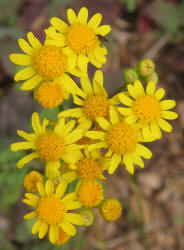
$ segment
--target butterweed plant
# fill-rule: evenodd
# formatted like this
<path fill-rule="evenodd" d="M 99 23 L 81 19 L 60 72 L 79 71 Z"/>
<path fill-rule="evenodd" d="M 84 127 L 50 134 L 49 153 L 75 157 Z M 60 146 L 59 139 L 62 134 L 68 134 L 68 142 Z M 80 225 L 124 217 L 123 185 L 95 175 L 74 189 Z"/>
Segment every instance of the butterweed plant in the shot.
<path fill-rule="evenodd" d="M 18 161 L 17 166 L 20 169 L 35 158 L 41 161 L 42 171 L 34 170 L 28 173 L 24 179 L 24 186 L 27 192 L 23 201 L 27 205 L 32 207 L 32 211 L 25 215 L 24 219 L 37 218 L 32 229 L 33 234 L 37 233 L 40 239 L 47 237 L 52 244 L 59 245 L 66 243 L 76 232 L 77 226 L 91 226 L 94 220 L 93 209 L 98 209 L 104 219 L 111 222 L 120 217 L 122 208 L 120 202 L 112 198 L 105 198 L 103 184 L 109 174 L 113 174 L 121 163 L 132 176 L 136 165 L 144 168 L 143 158 L 151 159 L 152 153 L 145 144 L 162 138 L 162 130 L 170 133 L 173 127 L 165 120 L 172 120 L 177 118 L 177 114 L 169 110 L 175 106 L 175 100 L 163 100 L 166 91 L 162 88 L 155 90 L 158 79 L 154 62 L 150 59 L 141 59 L 136 68 L 127 69 L 123 75 L 127 87 L 111 98 L 105 89 L 103 81 L 103 74 L 100 69 L 106 61 L 107 50 L 100 38 L 106 36 L 111 30 L 109 25 L 100 25 L 103 16 L 98 12 L 88 22 L 88 10 L 83 6 L 77 16 L 72 9 L 67 9 L 68 24 L 55 17 L 51 18 L 50 22 L 51 26 L 45 30 L 46 37 L 43 45 L 30 31 L 27 35 L 28 42 L 22 38 L 18 40 L 19 45 L 24 54 L 10 54 L 10 60 L 14 63 L 25 67 L 14 75 L 15 81 L 22 81 L 21 89 L 25 91 L 34 91 L 33 96 L 43 108 L 53 108 L 58 107 L 58 121 L 52 122 L 45 118 L 41 122 L 39 113 L 33 112 L 32 117 L 32 134 L 18 129 L 17 134 L 25 140 L 11 144 L 11 151 L 29 150 L 28 154 Z M 73 98 L 74 108 L 64 110 L 62 103 L 70 97 L 71 94 Z M 88 66 L 89 62 L 98 68 L 91 81 L 88 76 Z M 73 75 L 81 81 L 78 85 L 73 79 Z"/>

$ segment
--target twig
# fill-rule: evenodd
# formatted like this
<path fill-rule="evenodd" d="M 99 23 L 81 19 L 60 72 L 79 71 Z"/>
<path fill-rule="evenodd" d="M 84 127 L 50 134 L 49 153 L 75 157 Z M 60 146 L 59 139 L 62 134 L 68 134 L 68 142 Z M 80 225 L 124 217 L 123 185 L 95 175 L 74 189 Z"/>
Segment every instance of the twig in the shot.
<path fill-rule="evenodd" d="M 154 59 L 158 56 L 158 52 L 171 40 L 172 36 L 170 33 L 168 34 L 167 34 L 162 37 L 147 51 L 143 57 L 144 58 L 149 58 Z"/>

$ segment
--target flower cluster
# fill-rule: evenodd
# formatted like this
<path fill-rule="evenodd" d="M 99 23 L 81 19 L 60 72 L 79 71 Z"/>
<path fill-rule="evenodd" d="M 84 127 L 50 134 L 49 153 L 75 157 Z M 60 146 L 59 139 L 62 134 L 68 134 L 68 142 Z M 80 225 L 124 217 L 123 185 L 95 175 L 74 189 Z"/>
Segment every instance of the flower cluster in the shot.
<path fill-rule="evenodd" d="M 162 134 L 161 130 L 171 133 L 172 127 L 166 120 L 177 119 L 177 114 L 169 110 L 175 106 L 175 100 L 162 100 L 165 94 L 163 87 L 157 90 L 155 81 L 149 81 L 145 87 L 138 79 L 127 85 L 127 90 L 121 92 L 110 98 L 103 85 L 103 74 L 101 70 L 96 70 L 92 82 L 88 76 L 88 64 L 90 63 L 99 69 L 106 61 L 107 50 L 99 38 L 109 33 L 111 29 L 109 25 L 99 26 L 103 16 L 98 12 L 88 22 L 88 10 L 83 6 L 77 16 L 72 9 L 67 9 L 68 24 L 55 17 L 50 20 L 51 26 L 45 30 L 46 37 L 43 45 L 30 31 L 27 35 L 28 42 L 22 38 L 18 40 L 20 47 L 25 54 L 10 54 L 10 60 L 14 63 L 25 67 L 15 74 L 14 81 L 24 81 L 21 87 L 22 90 L 29 91 L 33 90 L 35 100 L 45 108 L 53 108 L 58 107 L 58 120 L 53 123 L 45 118 L 41 120 L 39 114 L 35 112 L 32 115 L 32 134 L 18 129 L 17 134 L 25 140 L 11 144 L 11 150 L 15 151 L 24 150 L 30 150 L 28 154 L 18 161 L 17 167 L 21 168 L 26 164 L 36 158 L 40 161 L 40 167 L 44 166 L 44 176 L 39 172 L 35 170 L 27 174 L 24 179 L 24 186 L 27 191 L 25 195 L 24 203 L 35 209 L 26 215 L 25 219 L 38 218 L 32 229 L 33 234 L 37 233 L 40 239 L 47 236 L 51 243 L 58 245 L 63 244 L 76 234 L 76 229 L 73 225 L 82 226 L 90 226 L 94 219 L 93 209 L 97 208 L 105 220 L 113 221 L 120 217 L 122 208 L 120 202 L 112 198 L 105 199 L 103 184 L 109 174 L 113 174 L 119 165 L 123 165 L 129 173 L 133 175 L 135 165 L 145 167 L 142 158 L 151 159 L 152 153 L 144 144 L 161 138 Z M 64 110 L 61 103 L 71 95 L 73 98 L 74 108 Z M 69 192 L 70 183 L 76 184 L 73 192 Z M 154 72 L 146 68 L 147 77 Z M 73 76 L 81 80 L 78 84 L 73 80 Z M 139 68 L 145 68 L 139 64 Z"/>

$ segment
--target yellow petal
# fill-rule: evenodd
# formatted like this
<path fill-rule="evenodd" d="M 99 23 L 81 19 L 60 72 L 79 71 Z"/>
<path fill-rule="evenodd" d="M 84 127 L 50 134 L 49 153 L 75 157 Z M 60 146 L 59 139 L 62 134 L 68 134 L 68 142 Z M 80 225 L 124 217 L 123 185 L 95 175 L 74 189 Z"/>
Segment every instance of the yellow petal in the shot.
<path fill-rule="evenodd" d="M 162 118 L 170 120 L 173 120 L 178 118 L 178 114 L 174 112 L 170 111 L 163 111 L 162 114 Z"/>
<path fill-rule="evenodd" d="M 98 27 L 95 29 L 96 33 L 97 34 L 101 34 L 99 35 L 104 36 L 108 34 L 111 30 L 111 29 L 110 25 L 103 25 L 99 27 Z"/>
<path fill-rule="evenodd" d="M 15 152 L 16 152 L 20 150 L 24 150 L 33 149 L 35 148 L 35 144 L 32 142 L 19 142 L 11 144 L 11 150 Z"/>
<path fill-rule="evenodd" d="M 87 22 L 88 16 L 88 12 L 87 8 L 83 7 L 82 7 L 79 12 L 78 14 L 77 21 L 82 24 L 86 24 Z"/>
<path fill-rule="evenodd" d="M 138 97 L 139 99 L 140 93 L 136 91 L 138 90 L 132 85 L 132 84 L 128 84 L 127 86 L 129 94 L 136 100 Z"/>
<path fill-rule="evenodd" d="M 35 152 L 27 155 L 17 162 L 17 168 L 21 168 L 26 164 L 33 160 L 34 158 L 38 158 L 40 156 L 36 153 L 38 152 Z"/>
<path fill-rule="evenodd" d="M 39 236 L 38 234 L 39 239 L 43 239 L 45 236 L 48 230 L 48 224 L 46 223 L 42 223 L 42 224 L 39 229 Z"/>
<path fill-rule="evenodd" d="M 32 57 L 28 55 L 20 54 L 10 54 L 10 55 L 9 57 L 11 61 L 16 64 L 24 66 L 31 65 L 32 65 Z"/>
<path fill-rule="evenodd" d="M 22 90 L 31 90 L 35 88 L 42 80 L 42 76 L 41 76 L 37 74 L 30 79 L 24 82 L 21 87 Z"/>
<path fill-rule="evenodd" d="M 39 193 L 41 197 L 42 195 L 42 197 L 45 196 L 45 188 L 43 183 L 42 182 L 38 182 L 36 185 Z"/>
<path fill-rule="evenodd" d="M 77 20 L 77 18 L 75 12 L 74 13 L 73 9 L 67 9 L 67 14 L 68 20 L 71 25 L 76 24 Z"/>
<path fill-rule="evenodd" d="M 43 134 L 43 130 L 41 124 L 40 125 L 40 120 L 39 116 L 37 112 L 34 112 L 32 115 L 32 127 L 34 131 L 37 135 L 42 135 Z"/>
<path fill-rule="evenodd" d="M 67 145 L 70 144 L 71 144 L 77 141 L 83 137 L 84 135 L 84 131 L 80 129 L 76 129 L 73 131 L 65 137 L 65 141 Z"/>
<path fill-rule="evenodd" d="M 111 124 L 104 118 L 102 117 L 98 117 L 96 120 L 101 128 L 107 131 L 111 128 Z"/>
<path fill-rule="evenodd" d="M 22 199 L 22 202 L 28 205 L 33 207 L 37 207 L 37 202 L 30 200 L 26 199 Z"/>
<path fill-rule="evenodd" d="M 60 19 L 56 17 L 52 17 L 50 21 L 52 26 L 57 30 L 61 32 L 61 33 L 65 33 L 67 31 L 68 27 L 68 25 Z"/>
<path fill-rule="evenodd" d="M 157 138 L 155 139 L 160 139 L 161 137 L 161 131 L 157 123 L 155 122 L 156 123 L 151 123 L 150 126 L 151 132 L 153 135 L 153 137 Z"/>
<path fill-rule="evenodd" d="M 84 219 L 81 215 L 73 213 L 66 213 L 64 217 L 65 220 L 73 224 L 78 225 L 83 225 L 84 223 Z"/>
<path fill-rule="evenodd" d="M 154 95 L 157 99 L 157 100 L 161 100 L 164 96 L 165 94 L 165 90 L 162 88 L 161 88 L 157 90 Z"/>
<path fill-rule="evenodd" d="M 109 169 L 108 170 L 109 174 L 113 174 L 117 168 L 121 161 L 121 155 L 119 154 L 114 153 L 111 159 Z"/>
<path fill-rule="evenodd" d="M 36 203 L 39 201 L 39 197 L 31 193 L 25 193 L 25 197 L 32 201 Z"/>
<path fill-rule="evenodd" d="M 21 130 L 17 130 L 18 135 L 22 137 L 23 138 L 28 141 L 33 141 L 31 142 L 35 141 L 36 137 L 37 138 L 35 134 L 34 133 L 30 134 L 26 133 L 26 132 Z"/>
<path fill-rule="evenodd" d="M 103 64 L 106 63 L 107 59 L 106 58 L 101 52 L 103 52 L 98 48 L 100 47 L 95 47 L 92 52 L 94 56 L 99 62 Z"/>
<path fill-rule="evenodd" d="M 139 97 L 145 95 L 145 92 L 143 86 L 139 80 L 136 80 L 134 83 L 134 88 L 137 93 L 137 94 Z"/>
<path fill-rule="evenodd" d="M 76 197 L 77 197 L 75 192 L 71 192 L 73 193 L 67 194 L 67 195 L 63 197 L 62 201 L 66 203 L 67 201 L 76 199 Z"/>
<path fill-rule="evenodd" d="M 58 226 L 56 224 L 52 224 L 50 225 L 49 234 L 49 238 L 51 243 L 55 243 L 58 239 Z"/>
<path fill-rule="evenodd" d="M 47 180 L 45 186 L 45 191 L 47 195 L 49 195 L 53 194 L 54 190 L 54 185 L 52 181 L 51 180 Z"/>
<path fill-rule="evenodd" d="M 81 203 L 79 201 L 67 200 L 69 201 L 65 201 L 64 200 L 65 204 L 67 210 L 72 210 L 77 209 L 81 207 Z"/>
<path fill-rule="evenodd" d="M 49 179 L 53 179 L 59 177 L 60 173 L 59 172 L 59 168 L 61 164 L 59 160 L 57 161 L 53 161 L 47 162 L 46 167 L 46 177 Z"/>
<path fill-rule="evenodd" d="M 101 148 L 99 149 L 103 148 L 107 148 L 107 144 L 104 142 L 98 142 L 100 143 L 91 144 L 89 145 L 88 150 L 90 151 L 94 149 L 98 149 Z"/>
<path fill-rule="evenodd" d="M 118 114 L 114 107 L 115 106 L 110 106 L 110 111 L 109 109 L 110 117 L 110 122 L 113 124 L 117 124 L 119 121 Z"/>
<path fill-rule="evenodd" d="M 152 153 L 149 149 L 144 146 L 140 144 L 137 144 L 136 147 L 136 153 L 141 156 L 147 159 L 150 159 L 152 157 Z"/>
<path fill-rule="evenodd" d="M 64 174 L 62 174 L 62 178 L 68 182 L 66 183 L 71 183 L 72 182 L 78 177 L 75 171 L 70 171 Z"/>
<path fill-rule="evenodd" d="M 32 230 L 32 234 L 35 234 L 39 231 L 40 227 L 42 224 L 41 220 L 37 220 L 34 224 Z"/>
<path fill-rule="evenodd" d="M 149 95 L 153 95 L 155 91 L 156 87 L 156 85 L 154 81 L 149 81 L 146 88 L 146 93 Z"/>
<path fill-rule="evenodd" d="M 89 28 L 93 28 L 93 29 L 97 27 L 98 25 L 99 27 L 99 23 L 100 24 L 102 19 L 102 15 L 99 13 L 97 13 L 89 20 L 88 25 Z"/>
<path fill-rule="evenodd" d="M 37 215 L 36 211 L 32 211 L 34 212 L 31 212 L 25 215 L 24 218 L 25 219 L 31 219 L 36 217 Z"/>
<path fill-rule="evenodd" d="M 19 45 L 23 52 L 29 55 L 33 55 L 34 51 L 34 50 L 28 43 L 28 42 L 23 39 L 18 39 L 18 41 Z"/>
<path fill-rule="evenodd" d="M 63 231 L 72 236 L 74 236 L 76 234 L 76 230 L 74 226 L 70 223 L 66 221 L 64 221 L 64 222 L 60 224 L 60 225 L 63 230 Z"/>
<path fill-rule="evenodd" d="M 82 88 L 87 96 L 90 95 L 94 94 L 92 87 L 92 86 L 88 77 L 87 76 L 85 77 L 86 76 L 82 77 L 81 78 L 80 80 Z"/>
<path fill-rule="evenodd" d="M 14 79 L 17 83 L 17 81 L 25 80 L 31 77 L 36 73 L 32 66 L 31 67 L 27 67 L 24 69 L 20 71 L 15 74 Z"/>
<path fill-rule="evenodd" d="M 161 106 L 163 109 L 164 110 L 168 110 L 174 108 L 176 106 L 176 102 L 173 100 L 164 100 L 160 102 Z"/>
<path fill-rule="evenodd" d="M 87 72 L 87 67 L 89 60 L 85 55 L 80 54 L 78 57 L 77 61 L 77 65 L 79 69 L 83 72 Z"/>
<path fill-rule="evenodd" d="M 161 129 L 162 129 L 167 132 L 171 132 L 172 131 L 172 127 L 168 122 L 161 118 L 157 121 L 159 122 L 157 122 Z"/>
<path fill-rule="evenodd" d="M 128 116 L 132 115 L 132 110 L 130 108 L 118 107 L 117 110 L 123 115 Z"/>
<path fill-rule="evenodd" d="M 134 167 L 133 162 L 131 158 L 132 157 L 129 157 L 128 155 L 123 157 L 123 162 L 125 165 L 127 171 L 132 175 L 134 174 Z"/>
<path fill-rule="evenodd" d="M 119 100 L 124 104 L 128 106 L 132 106 L 133 102 L 134 101 L 123 93 L 120 93 L 118 96 Z"/>
<path fill-rule="evenodd" d="M 75 108 L 67 110 L 61 112 L 61 114 L 60 112 L 58 116 L 59 118 L 62 117 L 74 117 L 78 118 L 84 115 L 81 108 Z"/>
<path fill-rule="evenodd" d="M 102 67 L 102 63 L 100 63 L 94 56 L 92 52 L 88 52 L 88 56 L 89 60 L 91 63 L 91 65 L 92 63 L 95 67 L 100 68 Z"/>
<path fill-rule="evenodd" d="M 34 49 L 39 50 L 42 46 L 42 45 L 38 39 L 36 38 L 32 32 L 28 32 L 27 35 L 28 40 L 31 45 Z"/>
<path fill-rule="evenodd" d="M 85 137 L 87 137 L 93 139 L 98 139 L 105 140 L 106 136 L 106 133 L 105 132 L 97 131 L 89 131 L 85 133 Z"/>
<path fill-rule="evenodd" d="M 62 197 L 66 191 L 68 185 L 66 181 L 63 180 L 62 183 L 59 184 L 56 189 L 56 194 L 58 197 Z"/>
<path fill-rule="evenodd" d="M 75 127 L 76 123 L 74 120 L 72 120 L 68 122 L 63 129 L 62 134 L 64 136 L 68 135 L 73 129 Z"/>

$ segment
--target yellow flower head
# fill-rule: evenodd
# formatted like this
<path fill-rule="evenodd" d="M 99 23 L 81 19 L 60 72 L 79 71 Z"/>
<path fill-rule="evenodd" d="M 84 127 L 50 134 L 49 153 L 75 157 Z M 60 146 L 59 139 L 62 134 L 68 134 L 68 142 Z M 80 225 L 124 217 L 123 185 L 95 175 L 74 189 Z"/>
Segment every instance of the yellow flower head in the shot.
<path fill-rule="evenodd" d="M 103 158 L 101 152 L 98 150 L 94 150 L 91 152 L 83 152 L 85 153 L 81 154 L 81 158 L 71 167 L 75 170 L 71 171 L 70 169 L 61 175 L 61 177 L 65 179 L 68 182 L 70 182 L 77 178 L 79 178 L 83 180 L 91 180 L 100 179 L 105 180 L 105 177 L 103 176 L 103 172 L 105 169 L 103 162 Z M 62 172 L 62 168 L 61 166 L 61 170 Z"/>
<path fill-rule="evenodd" d="M 66 73 L 76 74 L 79 75 L 79 72 L 75 69 L 76 65 L 76 60 L 67 49 L 52 45 L 42 45 L 38 39 L 34 36 L 32 32 L 27 33 L 28 42 L 22 38 L 18 40 L 20 47 L 25 54 L 10 54 L 10 60 L 14 63 L 26 67 L 17 73 L 14 78 L 16 82 L 17 81 L 26 80 L 21 87 L 22 90 L 30 90 L 35 88 L 40 83 L 43 81 L 50 82 L 55 79 L 70 93 L 76 94 L 81 91 L 76 84 Z"/>
<path fill-rule="evenodd" d="M 51 18 L 51 27 L 45 30 L 47 37 L 46 44 L 59 46 L 68 48 L 75 59 L 76 57 L 78 68 L 82 71 L 87 71 L 87 65 L 89 61 L 94 65 L 100 69 L 106 61 L 106 57 L 107 51 L 104 45 L 100 42 L 100 37 L 103 37 L 109 33 L 111 29 L 109 25 L 105 25 L 99 26 L 103 16 L 99 13 L 95 14 L 87 23 L 88 17 L 88 11 L 86 7 L 82 7 L 79 12 L 77 17 L 75 13 L 72 9 L 67 9 L 67 13 L 69 24 L 68 25 L 60 19 L 55 17 Z"/>
<path fill-rule="evenodd" d="M 34 98 L 45 108 L 54 108 L 59 106 L 64 100 L 69 98 L 69 94 L 62 84 L 60 83 L 62 82 L 52 81 L 45 81 L 47 82 L 43 82 L 36 87 L 34 91 Z"/>
<path fill-rule="evenodd" d="M 100 205 L 99 209 L 101 214 L 105 220 L 110 221 L 114 221 L 120 217 L 122 208 L 121 209 L 121 205 L 119 201 L 114 199 L 105 199 Z"/>
<path fill-rule="evenodd" d="M 158 89 L 155 93 L 156 84 L 152 80 L 148 83 L 145 91 L 140 81 L 135 81 L 133 85 L 131 84 L 128 85 L 128 92 L 132 98 L 125 95 L 123 93 L 119 94 L 119 99 L 121 103 L 129 107 L 119 107 L 118 110 L 120 113 L 126 116 L 125 121 L 129 124 L 138 123 L 142 131 L 142 135 L 145 140 L 153 139 L 157 139 L 161 138 L 161 132 L 160 128 L 167 132 L 171 132 L 172 128 L 170 124 L 166 121 L 164 119 L 172 120 L 178 117 L 177 113 L 168 110 L 175 106 L 175 101 L 171 100 L 165 100 L 161 101 L 165 93 L 163 88 Z"/>
<path fill-rule="evenodd" d="M 33 193 L 37 193 L 38 189 L 37 191 L 37 185 L 36 187 L 37 182 L 42 182 L 42 183 L 44 182 L 44 178 L 42 174 L 37 171 L 32 171 L 27 174 L 26 175 L 24 178 L 24 188 L 25 188 L 27 192 Z"/>
<path fill-rule="evenodd" d="M 84 136 L 94 139 L 99 139 L 102 141 L 89 145 L 88 150 L 90 151 L 94 149 L 101 148 L 107 148 L 108 150 L 106 156 L 111 158 L 109 162 L 109 166 L 108 170 L 110 175 L 114 172 L 121 162 L 126 166 L 127 171 L 132 174 L 134 173 L 134 163 L 140 166 L 140 167 L 144 167 L 144 164 L 140 156 L 149 159 L 152 155 L 151 151 L 144 146 L 140 144 L 141 140 L 140 132 L 136 125 L 129 125 L 122 120 L 120 120 L 117 112 L 113 106 L 110 109 L 110 117 L 109 121 L 102 117 L 96 118 L 99 125 L 105 132 L 99 131 L 88 131 Z"/>
<path fill-rule="evenodd" d="M 53 178 L 59 176 L 60 158 L 69 164 L 72 164 L 81 157 L 81 153 L 79 149 L 84 146 L 75 144 L 76 141 L 83 137 L 83 130 L 79 129 L 78 128 L 74 129 L 75 125 L 75 121 L 70 121 L 65 124 L 65 118 L 60 119 L 56 125 L 53 130 L 45 128 L 49 122 L 48 120 L 44 119 L 42 125 L 40 122 L 38 113 L 33 113 L 32 118 L 32 126 L 35 133 L 29 134 L 20 130 L 17 131 L 20 136 L 26 140 L 25 142 L 19 142 L 11 144 L 11 150 L 14 151 L 33 149 L 35 152 L 29 154 L 18 161 L 17 166 L 18 168 L 22 168 L 25 164 L 29 162 L 35 158 L 40 158 L 44 162 L 46 162 L 46 174 L 47 178 Z"/>
<path fill-rule="evenodd" d="M 83 206 L 90 207 L 94 207 L 98 206 L 103 199 L 103 189 L 102 185 L 95 180 L 84 180 L 86 181 L 81 181 L 78 185 L 76 192 L 77 192 L 79 200 Z"/>
<path fill-rule="evenodd" d="M 90 82 L 88 77 L 82 77 L 81 80 L 82 91 L 83 93 L 81 97 L 81 98 L 74 96 L 74 103 L 77 105 L 81 106 L 81 107 L 70 109 L 63 111 L 59 114 L 59 117 L 73 117 L 78 118 L 78 121 L 81 127 L 86 129 L 87 130 L 91 127 L 94 121 L 99 117 L 108 117 L 109 113 L 109 107 L 112 105 L 117 104 L 117 96 L 112 97 L 114 98 L 109 99 L 106 91 L 103 86 L 103 76 L 102 71 L 98 70 L 97 70 L 94 75 L 93 82 L 93 86 Z"/>
<path fill-rule="evenodd" d="M 62 245 L 69 241 L 69 240 L 71 236 L 64 231 L 63 230 L 62 228 L 58 228 L 58 240 L 53 244 L 56 245 Z"/>
<path fill-rule="evenodd" d="M 37 186 L 40 197 L 30 193 L 25 194 L 26 199 L 21 200 L 26 204 L 36 209 L 32 212 L 31 212 L 24 216 L 24 219 L 31 219 L 37 217 L 37 220 L 33 226 L 32 231 L 33 234 L 39 233 L 38 235 L 41 240 L 49 231 L 49 238 L 52 243 L 56 243 L 59 238 L 59 228 L 62 228 L 63 231 L 72 236 L 76 234 L 76 228 L 71 224 L 80 225 L 84 225 L 84 219 L 80 215 L 73 213 L 67 211 L 69 210 L 73 210 L 81 207 L 81 203 L 77 199 L 75 193 L 71 193 L 63 197 L 64 194 L 67 188 L 66 182 L 63 182 L 57 186 L 56 190 L 53 183 L 51 180 L 47 180 L 44 187 L 44 184 L 40 182 L 37 183 Z"/>

